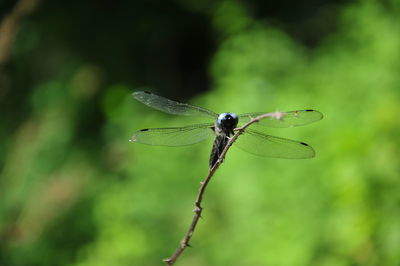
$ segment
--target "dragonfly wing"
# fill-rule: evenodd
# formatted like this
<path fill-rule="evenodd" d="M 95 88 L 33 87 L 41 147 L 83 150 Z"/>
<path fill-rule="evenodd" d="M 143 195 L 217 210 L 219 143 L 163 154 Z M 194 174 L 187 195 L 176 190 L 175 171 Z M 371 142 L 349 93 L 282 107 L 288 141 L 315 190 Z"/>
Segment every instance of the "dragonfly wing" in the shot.
<path fill-rule="evenodd" d="M 234 144 L 234 145 L 243 150 L 252 154 L 265 157 L 271 157 L 293 159 L 300 159 L 311 158 L 315 156 L 315 152 L 312 147 L 305 143 L 292 140 L 269 135 L 267 135 L 257 131 L 249 129 L 246 129 L 244 133 L 238 137 Z"/>
<path fill-rule="evenodd" d="M 271 117 L 269 117 L 262 119 L 258 122 L 253 125 L 258 125 L 271 127 L 280 128 L 300 126 L 315 122 L 322 119 L 323 115 L 319 111 L 313 110 L 298 110 L 296 111 L 282 112 L 283 117 L 279 119 Z M 260 115 L 265 114 L 261 112 L 256 112 L 254 113 L 248 113 L 239 115 L 239 122 L 243 123 L 247 123 L 252 119 Z"/>
<path fill-rule="evenodd" d="M 176 115 L 193 116 L 202 116 L 211 117 L 215 119 L 218 115 L 211 111 L 204 108 L 199 107 L 170 100 L 166 98 L 159 96 L 147 91 L 139 91 L 133 93 L 133 97 L 137 100 L 150 107 L 167 113 Z"/>
<path fill-rule="evenodd" d="M 211 136 L 215 135 L 214 134 L 213 124 L 208 123 L 206 124 L 199 124 L 182 127 L 162 128 L 143 129 L 138 131 L 134 133 L 130 141 L 137 142 L 150 145 L 167 146 L 181 146 L 193 144 L 200 142 Z"/>

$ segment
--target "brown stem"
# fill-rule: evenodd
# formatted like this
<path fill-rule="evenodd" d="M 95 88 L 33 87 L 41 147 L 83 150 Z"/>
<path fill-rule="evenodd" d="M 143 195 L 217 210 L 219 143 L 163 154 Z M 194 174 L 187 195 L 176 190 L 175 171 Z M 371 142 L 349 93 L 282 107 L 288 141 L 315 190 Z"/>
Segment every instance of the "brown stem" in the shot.
<path fill-rule="evenodd" d="M 264 118 L 270 117 L 278 120 L 284 117 L 285 113 L 281 112 L 277 112 L 273 113 L 269 113 L 258 116 L 252 119 L 241 127 L 234 130 L 237 132 L 230 138 L 226 146 L 217 161 L 209 171 L 207 176 L 201 184 L 197 197 L 194 204 L 194 216 L 192 222 L 189 227 L 188 231 L 182 240 L 178 248 L 172 255 L 172 256 L 163 260 L 168 265 L 173 265 L 179 257 L 186 247 L 190 246 L 189 242 L 193 234 L 200 217 L 201 217 L 202 209 L 201 205 L 204 193 L 209 182 L 220 165 L 225 157 L 225 156 L 231 145 L 235 142 L 239 135 L 243 133 L 247 127 L 256 122 Z"/>

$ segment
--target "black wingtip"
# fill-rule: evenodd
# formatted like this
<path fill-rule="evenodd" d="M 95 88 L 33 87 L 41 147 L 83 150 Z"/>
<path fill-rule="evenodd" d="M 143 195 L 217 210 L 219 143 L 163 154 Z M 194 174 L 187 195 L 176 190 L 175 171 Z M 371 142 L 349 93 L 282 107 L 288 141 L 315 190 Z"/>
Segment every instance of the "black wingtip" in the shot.
<path fill-rule="evenodd" d="M 309 146 L 309 145 L 303 142 L 301 142 L 299 143 L 305 146 Z"/>
<path fill-rule="evenodd" d="M 144 132 L 142 131 L 148 131 L 150 129 L 147 128 L 145 129 L 141 129 L 140 131 Z"/>
<path fill-rule="evenodd" d="M 319 111 L 311 109 L 307 109 L 303 111 L 308 112 L 315 112 L 316 116 L 318 113 L 320 115 L 320 119 L 317 120 L 319 120 L 325 117 L 324 116 L 320 111 Z M 315 121 L 317 121 L 316 119 Z"/>
<path fill-rule="evenodd" d="M 147 90 L 142 90 L 144 91 L 136 91 L 131 94 L 136 98 L 138 95 L 140 98 L 140 95 L 147 94 L 153 94 L 152 92 Z"/>

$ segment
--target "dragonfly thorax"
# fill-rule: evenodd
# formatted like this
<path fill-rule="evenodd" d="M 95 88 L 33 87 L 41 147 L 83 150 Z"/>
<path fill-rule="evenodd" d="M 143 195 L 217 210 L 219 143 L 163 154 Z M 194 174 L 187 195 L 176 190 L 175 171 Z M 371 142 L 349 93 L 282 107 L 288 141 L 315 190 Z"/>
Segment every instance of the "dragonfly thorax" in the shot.
<path fill-rule="evenodd" d="M 221 113 L 218 117 L 215 124 L 216 128 L 216 133 L 219 134 L 224 134 L 230 136 L 228 135 L 233 134 L 233 129 L 236 128 L 236 127 L 238 123 L 238 117 L 236 114 L 227 112 L 228 113 Z"/>

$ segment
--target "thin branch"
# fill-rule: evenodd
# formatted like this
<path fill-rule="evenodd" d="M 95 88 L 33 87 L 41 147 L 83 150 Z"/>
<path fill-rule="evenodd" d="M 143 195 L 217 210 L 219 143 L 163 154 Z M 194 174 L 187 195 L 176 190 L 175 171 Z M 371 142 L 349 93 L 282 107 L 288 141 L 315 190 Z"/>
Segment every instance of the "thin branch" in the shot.
<path fill-rule="evenodd" d="M 248 126 L 261 120 L 268 117 L 274 119 L 280 120 L 285 116 L 285 112 L 275 112 L 273 113 L 267 113 L 253 118 L 248 122 L 239 128 L 235 129 L 236 133 L 230 138 L 222 153 L 220 155 L 217 161 L 209 171 L 207 177 L 202 182 L 196 199 L 194 203 L 194 208 L 193 212 L 195 213 L 192 222 L 189 227 L 188 231 L 180 243 L 180 245 L 176 251 L 174 252 L 172 256 L 163 260 L 168 265 L 173 265 L 179 257 L 186 247 L 190 247 L 189 242 L 194 232 L 200 217 L 203 210 L 201 206 L 202 200 L 207 186 L 214 174 L 223 161 L 227 152 L 231 146 L 236 140 L 245 130 Z"/>

